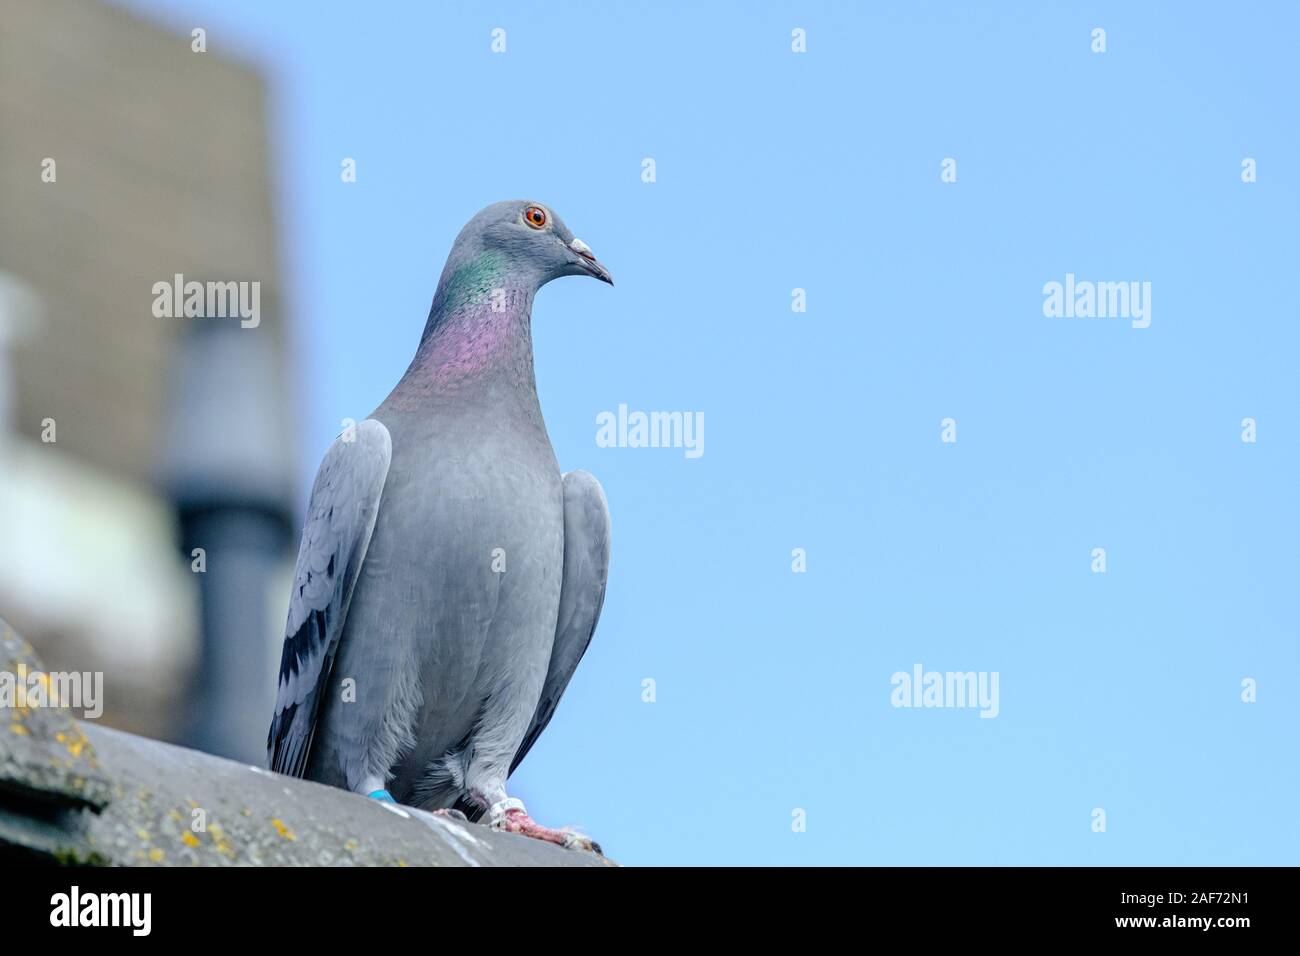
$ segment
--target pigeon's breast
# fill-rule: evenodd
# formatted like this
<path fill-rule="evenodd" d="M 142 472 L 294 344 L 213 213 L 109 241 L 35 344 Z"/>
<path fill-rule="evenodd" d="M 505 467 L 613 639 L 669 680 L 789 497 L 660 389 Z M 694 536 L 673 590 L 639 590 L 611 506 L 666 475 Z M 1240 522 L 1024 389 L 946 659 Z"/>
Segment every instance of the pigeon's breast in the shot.
<path fill-rule="evenodd" d="M 563 495 L 560 474 L 544 430 L 498 422 L 496 427 L 476 428 L 454 421 L 417 436 L 406 436 L 399 422 L 393 430 L 393 457 L 375 529 L 348 624 L 348 642 L 363 646 L 375 640 L 367 632 L 395 642 L 418 676 L 419 706 L 408 718 L 415 744 L 404 763 L 416 768 L 467 742 L 471 731 L 521 723 L 520 739 L 539 698 L 553 643 L 563 566 Z"/>

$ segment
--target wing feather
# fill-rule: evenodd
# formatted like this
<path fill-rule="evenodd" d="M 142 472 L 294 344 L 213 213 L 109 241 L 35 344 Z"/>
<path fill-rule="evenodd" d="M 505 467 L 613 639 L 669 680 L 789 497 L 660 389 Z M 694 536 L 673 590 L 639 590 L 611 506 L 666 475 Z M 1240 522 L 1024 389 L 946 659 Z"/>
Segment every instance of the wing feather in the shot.
<path fill-rule="evenodd" d="M 605 497 L 599 482 L 587 472 L 578 470 L 563 475 L 564 513 L 564 543 L 563 572 L 557 628 L 552 655 L 540 700 L 530 726 L 510 767 L 511 774 L 527 754 L 548 724 L 594 633 L 604 600 L 610 556 L 610 519 Z"/>
<path fill-rule="evenodd" d="M 354 439 L 337 438 L 325 456 L 313 486 L 295 570 L 287 618 L 275 709 L 268 735 L 268 764 L 272 770 L 294 776 L 304 775 L 316 723 L 356 580 L 370 542 L 391 458 L 391 440 L 386 426 L 372 418 L 357 424 Z"/>

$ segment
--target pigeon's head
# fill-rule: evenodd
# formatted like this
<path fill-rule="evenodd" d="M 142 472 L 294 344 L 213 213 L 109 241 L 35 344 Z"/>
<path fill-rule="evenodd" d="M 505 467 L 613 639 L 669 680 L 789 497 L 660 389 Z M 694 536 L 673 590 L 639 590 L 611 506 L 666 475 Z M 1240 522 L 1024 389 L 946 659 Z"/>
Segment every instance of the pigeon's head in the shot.
<path fill-rule="evenodd" d="M 547 206 L 533 200 L 516 200 L 496 203 L 482 210 L 467 224 L 457 241 L 457 246 L 471 246 L 474 252 L 491 252 L 504 254 L 511 270 L 530 275 L 538 286 L 562 276 L 577 275 L 592 276 L 612 285 L 612 277 L 583 241 L 574 236 L 557 214 Z"/>

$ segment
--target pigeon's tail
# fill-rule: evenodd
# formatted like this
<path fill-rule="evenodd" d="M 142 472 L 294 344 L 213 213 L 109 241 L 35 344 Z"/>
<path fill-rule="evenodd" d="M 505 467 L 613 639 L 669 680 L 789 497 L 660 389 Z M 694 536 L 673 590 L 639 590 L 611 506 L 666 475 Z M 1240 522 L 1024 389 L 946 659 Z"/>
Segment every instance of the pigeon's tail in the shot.
<path fill-rule="evenodd" d="M 470 822 L 478 822 L 486 812 L 485 809 L 479 806 L 462 795 L 456 801 L 453 808 L 464 814 Z"/>
<path fill-rule="evenodd" d="M 459 809 L 472 819 L 469 807 L 461 805 L 464 801 L 465 753 L 466 740 L 462 745 L 428 764 L 423 773 L 411 786 L 406 803 L 417 808 L 429 811 L 452 808 Z"/>
<path fill-rule="evenodd" d="M 267 750 L 267 761 L 270 769 L 281 774 L 297 777 L 304 777 L 313 735 L 314 717 L 301 713 L 297 705 L 293 705 L 283 713 L 275 715 L 268 733 Z M 314 707 L 309 706 L 306 713 L 314 713 Z"/>

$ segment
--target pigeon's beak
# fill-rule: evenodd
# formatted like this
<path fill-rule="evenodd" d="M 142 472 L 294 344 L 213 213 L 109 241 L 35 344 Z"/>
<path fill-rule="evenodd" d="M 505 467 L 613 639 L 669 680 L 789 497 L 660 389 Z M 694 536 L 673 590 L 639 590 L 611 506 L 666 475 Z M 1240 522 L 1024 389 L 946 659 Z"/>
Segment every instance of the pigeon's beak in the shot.
<path fill-rule="evenodd" d="M 607 269 L 595 258 L 590 249 L 582 240 L 574 238 L 568 246 L 578 257 L 575 263 L 582 271 L 607 283 L 613 285 L 612 277 Z"/>

